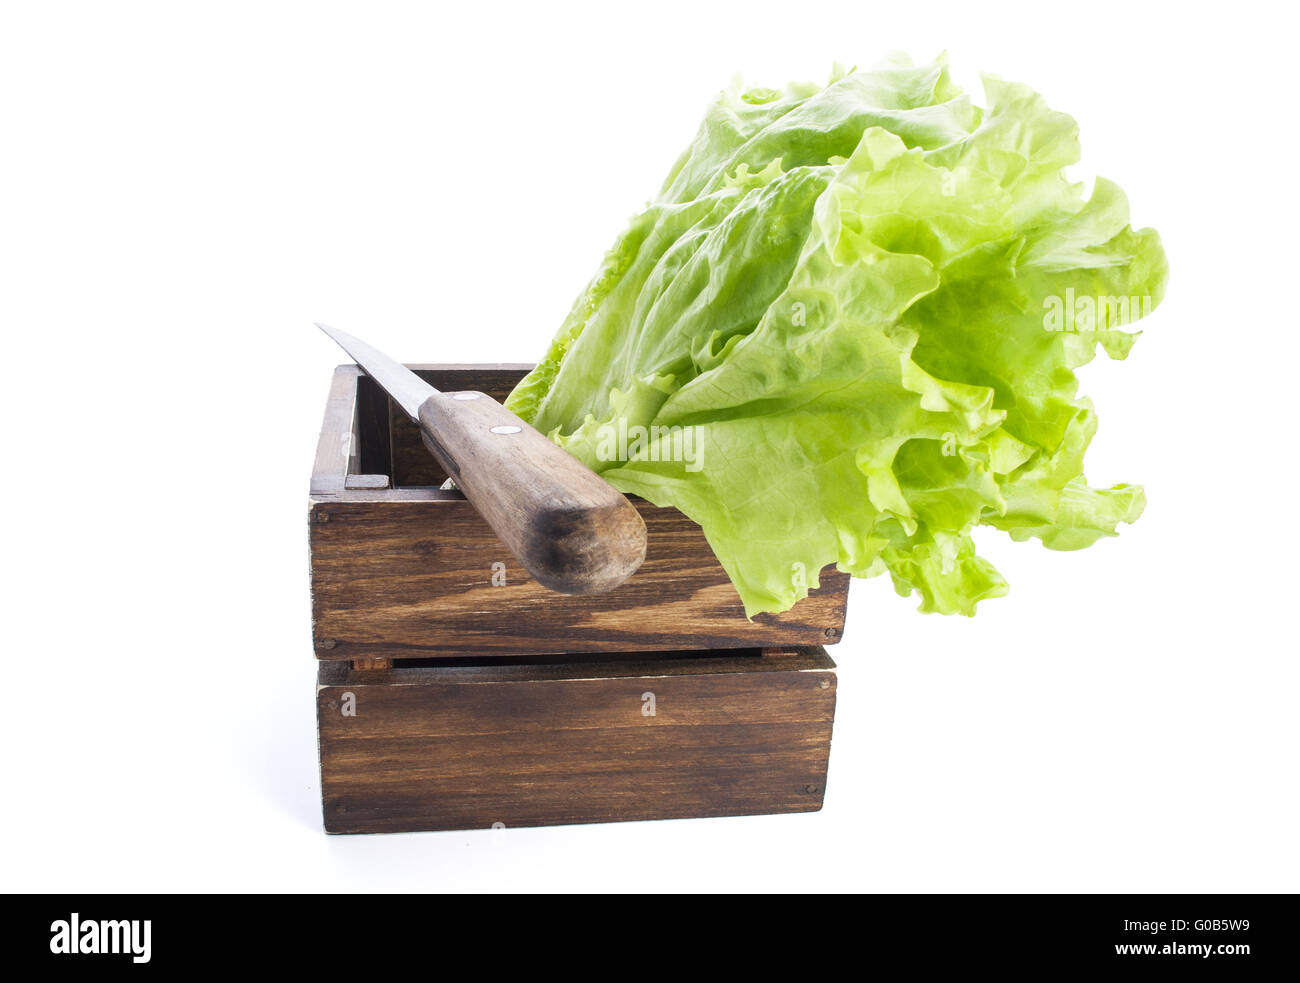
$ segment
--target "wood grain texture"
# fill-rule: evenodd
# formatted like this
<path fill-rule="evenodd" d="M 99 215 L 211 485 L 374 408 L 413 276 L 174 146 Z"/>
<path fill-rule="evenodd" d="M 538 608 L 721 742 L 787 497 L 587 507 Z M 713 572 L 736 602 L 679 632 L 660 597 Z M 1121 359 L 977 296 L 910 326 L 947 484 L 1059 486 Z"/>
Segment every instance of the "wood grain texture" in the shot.
<path fill-rule="evenodd" d="M 429 396 L 418 409 L 423 442 L 509 551 L 542 586 L 564 594 L 598 594 L 612 589 L 625 582 L 645 558 L 646 532 L 641 516 L 625 496 L 574 457 L 485 393 L 463 390 Z"/>
<path fill-rule="evenodd" d="M 636 501 L 647 528 L 647 559 L 625 584 L 607 593 L 580 596 L 556 594 L 534 581 L 498 539 L 469 501 L 459 497 L 428 501 L 321 502 L 312 508 L 311 532 L 313 627 L 318 657 L 326 659 L 500 653 L 623 652 L 678 647 L 702 649 L 817 644 L 838 640 L 843 627 L 849 577 L 832 569 L 822 572 L 822 587 L 787 612 L 746 620 L 740 598 L 697 526 L 679 512 Z"/>
<path fill-rule="evenodd" d="M 835 704 L 835 665 L 820 647 L 772 658 L 753 650 L 718 657 L 674 653 L 642 654 L 626 661 L 455 664 L 356 671 L 340 663 L 321 663 L 317 692 L 323 806 L 326 830 L 337 833 L 389 832 L 523 826 L 811 811 L 822 807 Z"/>
<path fill-rule="evenodd" d="M 314 646 L 322 659 L 645 651 L 687 647 L 700 649 L 827 644 L 838 641 L 843 629 L 849 576 L 829 568 L 821 572 L 821 586 L 788 612 L 746 620 L 738 595 L 697 525 L 678 512 L 633 499 L 648 529 L 646 560 L 625 584 L 603 595 L 557 595 L 532 579 L 462 495 L 429 485 L 411 486 L 396 479 L 400 475 L 442 482 L 440 470 L 418 472 L 407 458 L 410 450 L 432 463 L 414 424 L 392 425 L 389 447 L 394 488 L 348 487 L 348 462 L 368 461 L 367 454 L 345 452 L 357 413 L 358 368 L 344 365 L 336 371 L 317 454 L 309 510 Z M 420 375 L 442 390 L 475 388 L 493 395 L 506 391 L 527 371 L 525 366 L 451 367 L 415 366 Z"/>

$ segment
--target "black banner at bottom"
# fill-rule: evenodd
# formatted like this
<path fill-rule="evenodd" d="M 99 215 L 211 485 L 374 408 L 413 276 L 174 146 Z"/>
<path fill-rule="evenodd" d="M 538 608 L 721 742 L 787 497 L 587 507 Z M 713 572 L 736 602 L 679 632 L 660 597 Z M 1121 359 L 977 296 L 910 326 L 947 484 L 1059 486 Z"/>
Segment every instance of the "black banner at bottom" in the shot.
<path fill-rule="evenodd" d="M 843 955 L 854 969 L 1084 970 L 1149 975 L 1152 971 L 1233 977 L 1286 973 L 1297 964 L 1292 896 L 1211 895 L 875 896 L 769 899 L 642 895 L 594 899 L 464 898 L 365 895 L 253 896 L 11 896 L 9 917 L 4 920 L 5 951 L 12 962 L 50 969 L 133 975 L 181 970 L 284 969 L 377 974 L 422 963 L 432 972 L 499 973 L 518 959 L 527 972 L 695 973 L 717 966 L 732 975 L 750 965 L 772 972 L 783 958 L 806 959 L 809 971 L 830 971 L 832 956 Z"/>

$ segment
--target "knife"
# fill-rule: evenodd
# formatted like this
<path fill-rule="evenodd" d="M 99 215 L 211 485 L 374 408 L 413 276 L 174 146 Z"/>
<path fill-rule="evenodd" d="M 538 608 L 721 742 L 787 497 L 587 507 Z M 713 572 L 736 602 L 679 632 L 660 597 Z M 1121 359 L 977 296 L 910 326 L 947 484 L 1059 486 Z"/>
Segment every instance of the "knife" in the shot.
<path fill-rule="evenodd" d="M 551 590 L 572 595 L 609 591 L 624 582 L 643 562 L 646 546 L 646 529 L 640 514 L 623 495 L 578 460 L 486 394 L 475 391 L 442 393 L 405 367 L 364 342 L 344 332 L 318 323 L 419 427 L 424 444 L 505 545 L 534 579 Z"/>

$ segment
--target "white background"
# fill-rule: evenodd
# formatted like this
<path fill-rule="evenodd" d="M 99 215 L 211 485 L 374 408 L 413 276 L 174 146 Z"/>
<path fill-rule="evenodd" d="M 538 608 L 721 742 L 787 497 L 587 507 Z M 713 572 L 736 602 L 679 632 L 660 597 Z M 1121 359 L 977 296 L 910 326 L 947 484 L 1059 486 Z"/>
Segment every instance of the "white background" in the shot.
<path fill-rule="evenodd" d="M 0 19 L 0 321 L 4 334 L 4 680 L 0 885 L 9 890 L 496 890 L 1253 891 L 1300 889 L 1296 640 L 1297 226 L 1294 26 L 1274 22 L 1284 5 L 829 3 L 546 4 L 227 3 L 5 3 Z M 713 95 L 738 71 L 756 85 L 827 76 L 833 60 L 868 66 L 896 47 L 924 60 L 947 49 L 958 81 L 976 88 L 980 70 L 1027 82 L 1081 122 L 1085 177 L 1105 173 L 1129 192 L 1136 224 L 1160 229 L 1172 264 L 1171 290 L 1127 363 L 1098 360 L 1083 375 L 1102 422 L 1088 468 L 1092 483 L 1145 482 L 1148 513 L 1118 538 L 1070 555 L 987 535 L 981 546 L 1013 585 L 972 620 L 921 616 L 882 579 L 855 583 L 840 663 L 839 703 L 826 808 L 813 815 L 374 837 L 328 837 L 320 830 L 306 548 L 306 485 L 335 350 L 310 322 L 327 319 L 410 361 L 534 360 L 623 223 L 653 194 Z"/>

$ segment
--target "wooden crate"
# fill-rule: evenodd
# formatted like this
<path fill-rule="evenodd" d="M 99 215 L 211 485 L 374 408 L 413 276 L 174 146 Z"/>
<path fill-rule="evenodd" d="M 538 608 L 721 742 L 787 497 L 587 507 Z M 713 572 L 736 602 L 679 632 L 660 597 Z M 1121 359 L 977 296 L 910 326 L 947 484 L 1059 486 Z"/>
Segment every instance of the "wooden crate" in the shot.
<path fill-rule="evenodd" d="M 746 619 L 737 593 L 697 526 L 677 511 L 634 500 L 647 523 L 647 561 L 625 585 L 603 595 L 571 596 L 554 593 L 534 582 L 460 493 L 438 489 L 445 477 L 421 443 L 417 430 L 355 365 L 336 369 L 314 467 L 309 504 L 313 637 L 317 657 L 324 660 L 415 657 L 516 656 L 528 654 L 746 648 L 828 644 L 838 641 L 843 629 L 849 577 L 830 566 L 821 572 L 820 587 L 788 612 Z M 440 390 L 477 389 L 502 399 L 529 368 L 524 365 L 480 366 L 420 365 L 411 367 Z"/>
<path fill-rule="evenodd" d="M 318 658 L 317 715 L 325 828 L 334 833 L 397 832 L 810 811 L 822 804 L 835 703 L 835 666 L 820 645 L 840 639 L 849 577 L 828 568 L 818 589 L 789 612 L 746 620 L 736 592 L 698 527 L 676 511 L 634 500 L 648 527 L 647 560 L 626 584 L 606 594 L 570 597 L 546 590 L 531 579 L 461 494 L 439 489 L 444 477 L 414 427 L 359 368 L 344 365 L 335 372 L 313 473 L 309 509 L 314 647 Z M 412 366 L 439 390 L 477 389 L 503 399 L 528 366 L 426 366 Z"/>
<path fill-rule="evenodd" d="M 397 661 L 389 668 L 359 670 L 341 662 L 321 662 L 316 695 L 325 828 L 334 834 L 464 829 L 815 811 L 823 802 L 836 693 L 835 665 L 820 646 L 786 650 L 745 650 L 703 655 L 697 652 L 638 654 L 616 659 L 580 656 Z"/>

